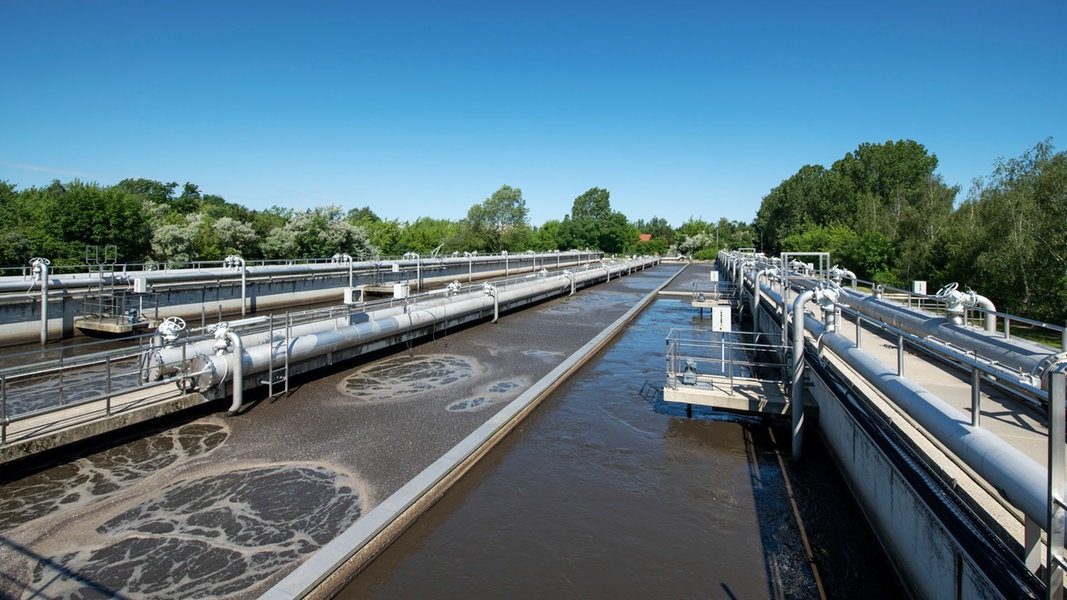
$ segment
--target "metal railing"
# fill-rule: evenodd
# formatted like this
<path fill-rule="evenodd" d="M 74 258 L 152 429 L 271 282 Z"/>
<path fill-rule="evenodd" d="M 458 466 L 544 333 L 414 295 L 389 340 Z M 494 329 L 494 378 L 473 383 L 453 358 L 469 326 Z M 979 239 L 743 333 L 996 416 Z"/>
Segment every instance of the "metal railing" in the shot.
<path fill-rule="evenodd" d="M 133 347 L 94 351 L 106 342 L 92 342 L 36 352 L 24 353 L 26 358 L 36 358 L 50 354 L 56 355 L 32 363 L 0 369 L 0 445 L 8 444 L 8 429 L 11 424 L 80 406 L 103 401 L 102 416 L 111 416 L 113 409 L 112 399 L 140 389 L 145 389 L 174 383 L 174 377 L 155 382 L 147 382 L 145 378 L 147 366 L 144 361 L 151 336 L 140 336 Z M 20 355 L 5 357 L 8 361 L 19 361 Z M 82 416 L 81 420 L 92 420 L 93 416 Z"/>
<path fill-rule="evenodd" d="M 786 379 L 788 364 L 776 358 L 776 346 L 766 341 L 766 336 L 748 332 L 719 332 L 695 329 L 672 329 L 666 338 L 666 385 L 676 390 L 681 385 L 721 388 L 731 395 L 739 385 L 752 383 L 781 385 Z"/>

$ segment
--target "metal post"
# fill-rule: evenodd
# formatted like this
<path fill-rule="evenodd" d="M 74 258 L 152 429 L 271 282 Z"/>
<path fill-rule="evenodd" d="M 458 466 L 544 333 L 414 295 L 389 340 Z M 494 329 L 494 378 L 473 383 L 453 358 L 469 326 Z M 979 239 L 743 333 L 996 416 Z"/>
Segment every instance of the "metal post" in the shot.
<path fill-rule="evenodd" d="M 855 343 L 857 348 L 861 348 L 862 317 L 857 311 L 856 316 L 856 332 L 855 337 L 856 341 Z"/>
<path fill-rule="evenodd" d="M 979 369 L 975 365 L 971 372 L 971 425 L 975 427 L 980 427 L 980 413 L 981 409 L 980 390 L 981 381 Z"/>
<path fill-rule="evenodd" d="M 5 444 L 7 443 L 6 435 L 8 423 L 6 400 L 6 375 L 0 373 L 0 424 L 2 424 L 2 429 L 0 429 L 0 443 Z"/>
<path fill-rule="evenodd" d="M 1062 369 L 1050 374 L 1048 457 L 1048 525 L 1046 549 L 1046 599 L 1063 600 L 1064 570 L 1065 511 L 1063 495 L 1065 478 L 1064 469 L 1067 464 L 1064 441 L 1065 429 L 1065 403 L 1067 403 L 1067 376 Z"/>
<path fill-rule="evenodd" d="M 106 373 L 106 393 L 107 397 L 106 402 L 106 415 L 111 417 L 111 406 L 112 398 L 111 394 L 112 390 L 111 357 L 110 355 L 105 357 Z"/>
<path fill-rule="evenodd" d="M 897 376 L 903 376 L 904 372 L 904 338 L 902 334 L 898 334 L 897 361 L 898 362 L 897 369 Z"/>

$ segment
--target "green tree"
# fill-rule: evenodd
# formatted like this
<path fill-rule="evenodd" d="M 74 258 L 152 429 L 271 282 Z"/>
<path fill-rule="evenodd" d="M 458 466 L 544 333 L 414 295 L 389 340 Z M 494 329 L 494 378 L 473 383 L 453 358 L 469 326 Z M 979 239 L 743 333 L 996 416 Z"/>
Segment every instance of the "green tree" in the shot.
<path fill-rule="evenodd" d="M 290 258 L 294 257 L 327 258 L 339 253 L 346 253 L 356 258 L 376 256 L 379 251 L 371 245 L 364 230 L 353 225 L 346 220 L 341 208 L 335 205 L 329 205 L 295 213 L 285 226 L 271 231 L 263 242 L 264 254 L 272 258 Z"/>
<path fill-rule="evenodd" d="M 105 246 L 111 244 L 116 246 L 119 259 L 125 262 L 140 262 L 147 256 L 151 241 L 151 230 L 146 218 L 142 201 L 134 195 L 114 187 L 104 188 L 96 184 L 88 184 L 75 180 L 63 187 L 65 191 L 48 205 L 50 222 L 54 224 L 58 241 L 62 248 L 54 258 L 70 263 L 84 262 L 85 245 Z"/>
<path fill-rule="evenodd" d="M 977 194 L 955 212 L 956 222 L 973 219 L 972 237 L 978 238 L 969 249 L 975 253 L 972 260 L 967 260 L 967 253 L 955 260 L 960 283 L 969 285 L 994 300 L 1000 310 L 1061 323 L 1067 316 L 1067 217 L 1067 154 L 1055 151 L 1050 140 L 1045 140 L 1019 158 L 999 159 L 988 185 L 977 189 Z M 966 251 L 969 247 L 959 244 L 958 249 Z"/>
<path fill-rule="evenodd" d="M 571 214 L 571 218 L 576 221 L 589 220 L 595 221 L 609 218 L 612 213 L 610 202 L 610 194 L 608 190 L 596 187 L 588 190 L 576 198 L 573 204 Z"/>
<path fill-rule="evenodd" d="M 400 237 L 396 247 L 398 254 L 414 252 L 424 256 L 430 256 L 433 251 L 440 248 L 439 252 L 449 253 L 454 250 L 453 243 L 458 234 L 458 224 L 449 220 L 423 217 L 401 228 Z"/>
<path fill-rule="evenodd" d="M 509 249 L 504 235 L 515 228 L 528 227 L 527 218 L 528 211 L 520 189 L 504 185 L 482 203 L 474 205 L 469 209 L 466 220 L 472 231 L 484 240 L 484 249 L 491 252 L 496 252 Z"/>

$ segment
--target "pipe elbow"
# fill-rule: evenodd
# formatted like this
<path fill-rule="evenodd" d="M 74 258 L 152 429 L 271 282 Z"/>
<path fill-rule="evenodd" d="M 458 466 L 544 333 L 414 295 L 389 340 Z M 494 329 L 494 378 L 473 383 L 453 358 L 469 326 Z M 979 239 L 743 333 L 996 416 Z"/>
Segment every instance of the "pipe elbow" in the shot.
<path fill-rule="evenodd" d="M 233 345 L 234 362 L 232 403 L 228 411 L 228 415 L 232 416 L 237 414 L 243 404 L 244 373 L 243 372 L 243 344 L 239 335 L 235 332 L 231 330 L 226 332 L 226 337 L 230 340 Z"/>

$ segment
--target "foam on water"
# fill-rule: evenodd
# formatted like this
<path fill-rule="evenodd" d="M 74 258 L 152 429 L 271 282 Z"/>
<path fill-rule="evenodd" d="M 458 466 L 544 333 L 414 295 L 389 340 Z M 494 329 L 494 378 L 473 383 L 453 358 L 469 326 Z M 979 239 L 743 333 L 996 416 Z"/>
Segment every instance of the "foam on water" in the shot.
<path fill-rule="evenodd" d="M 515 399 L 520 391 L 529 387 L 529 381 L 524 378 L 520 378 L 516 380 L 500 381 L 494 383 L 487 388 L 483 394 L 451 402 L 446 406 L 446 410 L 453 412 L 464 412 L 484 409 L 490 406 Z"/>
<path fill-rule="evenodd" d="M 42 557 L 36 564 L 23 598 L 49 597 L 90 598 L 118 595 L 145 598 L 198 598 L 226 596 L 255 587 L 339 535 L 363 513 L 364 496 L 353 479 L 319 464 L 283 464 L 239 468 L 196 479 L 176 481 L 113 517 L 108 513 L 84 515 L 81 525 L 83 541 L 80 549 Z"/>
<path fill-rule="evenodd" d="M 87 506 L 138 483 L 145 477 L 180 461 L 210 453 L 228 437 L 228 428 L 220 421 L 208 421 L 185 425 L 126 443 L 106 451 L 89 455 L 34 474 L 0 488 L 0 532 L 18 527 L 62 509 L 66 510 Z"/>
<path fill-rule="evenodd" d="M 363 402 L 378 402 L 408 399 L 468 380 L 484 371 L 474 358 L 440 354 L 421 356 L 396 356 L 368 365 L 338 383 L 338 390 L 347 397 Z"/>

